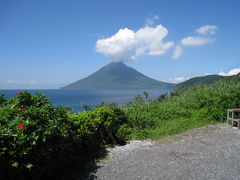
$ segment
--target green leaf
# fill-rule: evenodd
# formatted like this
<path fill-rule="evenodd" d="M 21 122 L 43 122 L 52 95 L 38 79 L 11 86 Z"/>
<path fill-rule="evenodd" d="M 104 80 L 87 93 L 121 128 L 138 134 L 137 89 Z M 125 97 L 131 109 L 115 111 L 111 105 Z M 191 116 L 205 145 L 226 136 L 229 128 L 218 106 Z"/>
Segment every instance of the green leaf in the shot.
<path fill-rule="evenodd" d="M 25 166 L 29 169 L 31 169 L 33 166 L 33 164 L 30 163 Z"/>
<path fill-rule="evenodd" d="M 19 164 L 18 162 L 14 162 L 13 164 L 12 162 L 12 166 L 17 168 Z"/>

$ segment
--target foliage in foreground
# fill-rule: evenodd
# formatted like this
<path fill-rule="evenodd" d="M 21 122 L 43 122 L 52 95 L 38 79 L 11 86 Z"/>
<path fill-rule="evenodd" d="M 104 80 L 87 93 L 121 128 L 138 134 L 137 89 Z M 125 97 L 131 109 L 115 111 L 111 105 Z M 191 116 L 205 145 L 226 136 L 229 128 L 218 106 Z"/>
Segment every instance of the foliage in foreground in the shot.
<path fill-rule="evenodd" d="M 77 129 L 77 133 L 81 136 L 88 136 L 88 138 L 87 143 L 94 144 L 109 145 L 113 145 L 120 144 L 125 142 L 121 135 L 119 131 L 120 126 L 126 123 L 127 120 L 126 117 L 120 109 L 116 106 L 106 107 L 108 106 L 100 106 L 98 107 L 97 107 L 92 110 L 86 111 L 79 113 L 73 114 L 69 114 L 69 120 L 75 124 L 78 128 Z"/>
<path fill-rule="evenodd" d="M 156 139 L 165 136 L 180 133 L 189 129 L 213 123 L 222 122 L 226 119 L 226 110 L 230 108 L 240 108 L 240 75 L 229 77 L 211 84 L 199 85 L 183 91 L 173 92 L 171 96 L 161 96 L 157 99 L 149 103 L 135 103 L 122 107 L 128 118 L 128 124 L 125 128 L 131 129 L 130 139 L 140 139 L 151 138 Z"/>
<path fill-rule="evenodd" d="M 7 100 L 0 96 L 0 179 L 26 179 L 33 179 L 52 178 L 57 179 L 60 177 L 63 179 L 70 179 L 76 176 L 75 170 L 81 174 L 85 166 L 98 155 L 104 145 L 117 143 L 122 141 L 116 135 L 118 128 L 122 123 L 121 120 L 124 120 L 124 115 L 120 116 L 121 112 L 118 108 L 99 107 L 93 110 L 77 114 L 71 114 L 67 108 L 60 107 L 54 107 L 46 98 L 39 94 L 32 95 L 28 92 L 20 92 L 17 97 Z"/>

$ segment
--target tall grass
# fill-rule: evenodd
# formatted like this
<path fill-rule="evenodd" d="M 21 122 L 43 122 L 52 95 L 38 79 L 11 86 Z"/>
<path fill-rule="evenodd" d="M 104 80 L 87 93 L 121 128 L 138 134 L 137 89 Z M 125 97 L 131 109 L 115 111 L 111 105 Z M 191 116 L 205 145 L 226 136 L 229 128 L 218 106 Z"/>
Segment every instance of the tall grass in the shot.
<path fill-rule="evenodd" d="M 130 137 L 132 138 L 143 139 L 147 138 L 156 139 L 166 136 L 180 133 L 193 128 L 225 121 L 226 117 L 226 110 L 230 108 L 235 108 L 240 107 L 240 75 L 237 76 L 229 77 L 223 80 L 217 81 L 211 84 L 195 86 L 184 91 L 175 92 L 172 96 L 165 96 L 153 101 L 146 103 L 134 103 L 121 107 L 126 114 L 129 120 L 129 124 L 128 124 L 132 131 Z"/>

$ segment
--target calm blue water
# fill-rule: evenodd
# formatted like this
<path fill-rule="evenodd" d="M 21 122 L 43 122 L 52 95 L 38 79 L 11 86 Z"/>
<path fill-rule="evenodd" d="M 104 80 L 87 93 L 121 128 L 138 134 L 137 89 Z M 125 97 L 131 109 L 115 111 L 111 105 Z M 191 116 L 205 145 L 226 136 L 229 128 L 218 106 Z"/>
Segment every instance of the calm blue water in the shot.
<path fill-rule="evenodd" d="M 134 99 L 135 96 L 139 94 L 142 95 L 144 91 L 148 92 L 149 95 L 149 99 L 153 99 L 156 98 L 162 94 L 164 94 L 168 92 L 167 90 L 147 89 L 135 90 L 137 89 L 103 89 L 99 90 L 28 90 L 33 94 L 37 91 L 41 93 L 45 96 L 56 106 L 60 105 L 70 107 L 72 108 L 73 112 L 78 112 L 83 111 L 83 106 L 82 108 L 81 102 L 85 102 L 84 103 L 92 108 L 97 105 L 101 104 L 102 102 L 109 103 L 115 102 L 119 104 L 120 105 L 122 105 Z M 0 90 L 0 94 L 4 94 L 6 99 L 17 96 L 16 93 L 20 92 L 18 90 Z"/>

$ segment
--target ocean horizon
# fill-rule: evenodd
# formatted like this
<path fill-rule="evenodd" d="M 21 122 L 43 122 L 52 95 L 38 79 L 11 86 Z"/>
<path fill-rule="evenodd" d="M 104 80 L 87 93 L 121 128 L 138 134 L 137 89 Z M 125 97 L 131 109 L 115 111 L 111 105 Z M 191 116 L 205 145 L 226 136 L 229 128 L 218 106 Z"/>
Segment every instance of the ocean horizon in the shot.
<path fill-rule="evenodd" d="M 158 97 L 163 94 L 169 93 L 170 90 L 150 89 L 96 89 L 76 90 L 72 90 L 52 89 L 1 89 L 0 94 L 3 94 L 6 99 L 13 98 L 11 97 L 16 97 L 19 91 L 28 91 L 32 94 L 35 94 L 37 92 L 41 93 L 44 96 L 48 98 L 51 103 L 55 106 L 59 106 L 59 105 L 71 108 L 73 112 L 80 112 L 84 110 L 83 103 L 91 108 L 92 108 L 103 103 L 116 103 L 120 105 L 124 105 L 130 101 L 134 100 L 135 96 L 139 95 L 143 95 L 143 92 L 148 92 L 149 96 L 148 99 L 154 99 Z"/>

